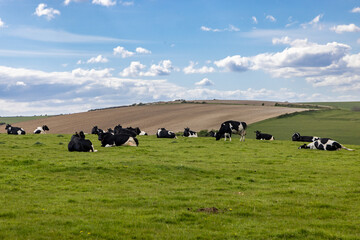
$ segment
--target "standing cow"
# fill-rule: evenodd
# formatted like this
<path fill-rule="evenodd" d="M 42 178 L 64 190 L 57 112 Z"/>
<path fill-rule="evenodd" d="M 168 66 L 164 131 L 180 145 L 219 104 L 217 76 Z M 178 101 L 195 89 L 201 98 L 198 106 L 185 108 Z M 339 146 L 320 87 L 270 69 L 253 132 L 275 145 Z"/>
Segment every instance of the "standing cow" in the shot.
<path fill-rule="evenodd" d="M 314 142 L 300 146 L 298 149 L 314 149 L 331 151 L 344 149 L 346 150 L 353 151 L 355 150 L 351 149 L 345 147 L 339 143 L 333 140 L 323 138 L 325 139 L 319 139 L 314 141 Z"/>
<path fill-rule="evenodd" d="M 222 123 L 219 130 L 216 134 L 216 140 L 221 140 L 219 139 L 223 136 L 225 136 L 225 142 L 228 136 L 231 142 L 231 135 L 232 133 L 236 133 L 240 135 L 240 141 L 245 141 L 245 137 L 246 133 L 247 125 L 245 122 L 234 121 L 230 120 Z"/>
<path fill-rule="evenodd" d="M 13 127 L 9 124 L 7 124 L 5 128 L 5 131 L 6 129 L 8 134 L 19 135 L 25 135 L 26 133 L 24 129 L 19 127 Z"/>

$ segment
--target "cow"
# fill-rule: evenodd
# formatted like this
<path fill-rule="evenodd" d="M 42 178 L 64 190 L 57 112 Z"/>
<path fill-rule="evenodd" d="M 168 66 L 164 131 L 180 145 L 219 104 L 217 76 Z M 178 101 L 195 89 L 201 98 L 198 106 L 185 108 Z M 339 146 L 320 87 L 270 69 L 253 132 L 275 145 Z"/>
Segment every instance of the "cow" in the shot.
<path fill-rule="evenodd" d="M 68 145 L 68 150 L 71 152 L 75 151 L 82 152 L 98 152 L 94 148 L 91 141 L 87 139 L 85 139 L 85 135 L 83 131 L 80 131 L 80 133 L 77 133 L 77 132 L 72 136 L 70 141 Z"/>
<path fill-rule="evenodd" d="M 247 125 L 245 122 L 242 122 L 230 120 L 222 123 L 219 130 L 216 134 L 216 140 L 221 140 L 219 139 L 223 136 L 225 137 L 225 141 L 226 141 L 228 136 L 230 140 L 231 142 L 231 135 L 232 133 L 236 133 L 240 135 L 240 141 L 245 141 L 245 137 L 246 133 Z"/>
<path fill-rule="evenodd" d="M 103 147 L 122 146 L 138 146 L 139 144 L 138 139 L 128 134 L 112 134 L 108 132 L 106 133 L 100 133 L 98 138 L 101 142 L 101 146 Z"/>
<path fill-rule="evenodd" d="M 39 127 L 34 130 L 34 134 L 45 134 L 47 133 L 45 132 L 50 130 L 47 125 L 43 125 L 42 127 Z"/>
<path fill-rule="evenodd" d="M 160 128 L 158 129 L 156 134 L 157 138 L 177 138 L 174 132 L 166 130 L 165 128 Z"/>
<path fill-rule="evenodd" d="M 94 126 L 92 129 L 91 134 L 95 134 L 98 135 L 98 134 L 103 132 L 103 130 L 98 128 L 98 126 Z"/>
<path fill-rule="evenodd" d="M 275 138 L 270 134 L 262 133 L 259 131 L 255 131 L 256 135 L 256 139 L 259 140 L 275 140 Z"/>
<path fill-rule="evenodd" d="M 137 136 L 137 132 L 133 129 L 125 128 L 123 128 L 120 124 L 114 127 L 114 134 L 117 135 L 123 135 L 123 134 L 132 136 L 133 138 Z"/>
<path fill-rule="evenodd" d="M 141 131 L 139 127 L 134 128 L 130 127 L 127 127 L 126 129 L 134 131 L 137 135 L 142 135 L 140 136 L 144 135 L 148 135 L 145 131 Z"/>
<path fill-rule="evenodd" d="M 9 124 L 7 124 L 5 128 L 6 131 L 7 129 L 7 134 L 20 135 L 25 135 L 26 133 L 24 129 L 19 127 L 13 127 Z"/>
<path fill-rule="evenodd" d="M 188 128 L 184 128 L 184 131 L 183 136 L 186 137 L 198 137 L 197 133 L 193 131 L 192 131 L 187 127 Z"/>
<path fill-rule="evenodd" d="M 314 149 L 332 151 L 339 150 L 343 149 L 351 151 L 355 151 L 352 149 L 350 149 L 345 147 L 339 143 L 333 140 L 323 138 L 325 139 L 319 139 L 312 142 L 308 144 L 305 144 L 299 147 L 298 149 Z"/>
<path fill-rule="evenodd" d="M 321 138 L 318 137 L 316 136 L 301 136 L 300 133 L 296 132 L 295 132 L 292 137 L 292 141 L 310 142 L 312 142 Z"/>

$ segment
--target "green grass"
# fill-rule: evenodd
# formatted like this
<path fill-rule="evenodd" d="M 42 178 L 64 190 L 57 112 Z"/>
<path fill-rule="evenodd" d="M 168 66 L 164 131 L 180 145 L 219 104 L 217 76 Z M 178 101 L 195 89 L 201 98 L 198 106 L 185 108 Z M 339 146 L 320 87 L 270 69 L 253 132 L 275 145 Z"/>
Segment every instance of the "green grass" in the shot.
<path fill-rule="evenodd" d="M 265 133 L 272 134 L 276 140 L 290 140 L 294 132 L 298 132 L 302 135 L 306 135 L 322 137 L 328 137 L 336 140 L 343 144 L 353 144 L 360 145 L 360 112 L 357 112 L 345 110 L 321 110 L 317 111 L 311 111 L 293 114 L 289 114 L 255 123 L 250 125 L 247 131 L 247 137 L 250 138 L 255 139 L 255 135 L 254 131 L 259 130 Z"/>
<path fill-rule="evenodd" d="M 68 152 L 66 147 L 71 135 L 36 135 L 14 136 L 0 134 L 0 239 L 360 239 L 360 171 L 359 156 L 360 146 L 347 145 L 357 150 L 353 152 L 343 150 L 334 152 L 297 149 L 299 143 L 288 141 L 260 141 L 248 139 L 243 143 L 234 138 L 232 142 L 216 141 L 212 138 L 200 138 L 158 139 L 154 136 L 139 136 L 140 147 L 125 147 L 101 148 L 96 136 L 89 136 L 98 152 L 86 153 Z M 202 211 L 217 207 L 218 213 Z"/>
<path fill-rule="evenodd" d="M 26 121 L 38 119 L 49 117 L 47 116 L 20 116 L 15 117 L 0 117 L 0 123 L 12 124 L 14 123 Z"/>
<path fill-rule="evenodd" d="M 310 103 L 306 102 L 305 104 L 309 104 L 320 105 L 329 106 L 341 109 L 350 110 L 356 108 L 358 112 L 360 109 L 360 103 L 359 101 L 355 101 L 353 102 L 308 102 Z"/>

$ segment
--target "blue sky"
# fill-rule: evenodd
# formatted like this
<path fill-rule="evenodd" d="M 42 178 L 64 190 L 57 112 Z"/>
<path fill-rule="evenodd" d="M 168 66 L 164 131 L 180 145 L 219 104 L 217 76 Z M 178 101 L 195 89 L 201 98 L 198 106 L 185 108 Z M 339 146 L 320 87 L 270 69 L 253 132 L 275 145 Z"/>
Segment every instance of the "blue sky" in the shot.
<path fill-rule="evenodd" d="M 176 99 L 215 99 L 265 100 L 294 102 L 317 101 L 360 101 L 360 2 L 347 0 L 306 1 L 241 1 L 189 0 L 182 1 L 160 0 L 61 0 L 55 1 L 35 0 L 0 0 L 0 116 L 54 114 L 79 112 L 97 108 Z"/>

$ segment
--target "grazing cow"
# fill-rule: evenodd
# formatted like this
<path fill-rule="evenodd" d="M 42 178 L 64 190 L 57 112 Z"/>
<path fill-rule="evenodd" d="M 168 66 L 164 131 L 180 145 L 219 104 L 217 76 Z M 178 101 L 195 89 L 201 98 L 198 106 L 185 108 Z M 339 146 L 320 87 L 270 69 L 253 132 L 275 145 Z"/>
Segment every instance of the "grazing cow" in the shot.
<path fill-rule="evenodd" d="M 98 135 L 99 133 L 103 133 L 103 130 L 98 128 L 98 126 L 94 126 L 92 129 L 91 134 L 95 134 Z"/>
<path fill-rule="evenodd" d="M 171 131 L 169 131 L 164 128 L 159 128 L 156 134 L 157 136 L 157 138 L 177 138 L 175 134 L 176 133 L 174 133 Z"/>
<path fill-rule="evenodd" d="M 232 133 L 236 133 L 240 135 L 240 141 L 244 141 L 245 139 L 247 125 L 245 122 L 241 122 L 235 121 L 230 120 L 222 123 L 218 133 L 216 133 L 216 140 L 220 140 L 221 137 L 224 136 L 226 142 L 227 137 L 229 137 L 231 142 L 231 135 Z"/>
<path fill-rule="evenodd" d="M 316 140 L 311 143 L 302 145 L 297 149 L 314 149 L 331 151 L 344 149 L 346 150 L 353 151 L 355 150 L 351 149 L 345 147 L 339 143 L 333 140 L 323 138 L 325 139 L 320 139 Z"/>
<path fill-rule="evenodd" d="M 49 129 L 47 125 L 43 125 L 42 127 L 39 127 L 34 130 L 34 134 L 46 134 L 46 131 L 49 131 Z"/>
<path fill-rule="evenodd" d="M 256 139 L 259 140 L 275 140 L 275 138 L 270 134 L 262 133 L 259 131 L 255 131 L 256 135 Z"/>
<path fill-rule="evenodd" d="M 68 145 L 68 149 L 71 153 L 73 151 L 84 152 L 98 152 L 94 148 L 91 141 L 87 139 L 85 139 L 85 136 L 83 132 L 84 131 L 80 131 L 79 135 L 77 132 L 72 136 L 70 141 Z"/>
<path fill-rule="evenodd" d="M 184 131 L 183 136 L 186 137 L 198 137 L 196 132 L 192 131 L 188 128 L 188 127 L 184 129 Z"/>
<path fill-rule="evenodd" d="M 138 139 L 128 134 L 112 134 L 108 132 L 106 133 L 100 133 L 98 138 L 101 142 L 101 146 L 103 147 L 122 146 L 138 146 L 139 144 Z"/>
<path fill-rule="evenodd" d="M 314 136 L 302 136 L 297 132 L 295 133 L 294 133 L 292 137 L 292 141 L 310 142 L 312 142 L 321 138 Z"/>
<path fill-rule="evenodd" d="M 5 128 L 5 131 L 6 129 L 8 134 L 19 135 L 25 135 L 26 133 L 24 129 L 22 128 L 17 127 L 13 127 L 9 124 L 7 124 Z"/>

